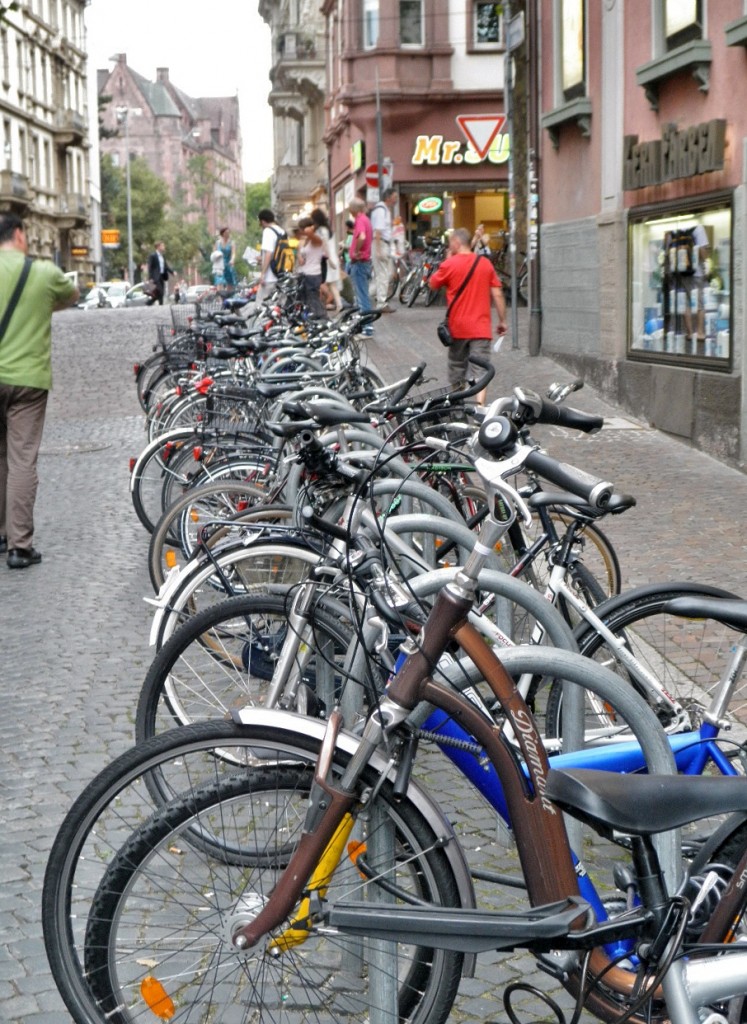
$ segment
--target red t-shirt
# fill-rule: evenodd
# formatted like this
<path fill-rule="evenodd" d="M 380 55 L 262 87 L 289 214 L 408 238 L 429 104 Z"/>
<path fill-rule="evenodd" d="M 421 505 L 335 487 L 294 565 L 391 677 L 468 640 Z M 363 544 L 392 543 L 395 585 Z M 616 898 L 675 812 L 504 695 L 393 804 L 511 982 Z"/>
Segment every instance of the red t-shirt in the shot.
<path fill-rule="evenodd" d="M 500 287 L 500 282 L 490 261 L 485 257 L 476 257 L 474 253 L 457 253 L 447 258 L 434 273 L 428 283 L 433 290 L 445 285 L 447 302 L 451 302 L 477 258 L 478 262 L 467 285 L 449 314 L 448 323 L 452 337 L 459 340 L 490 339 L 493 333 L 491 307 L 491 288 Z"/>
<path fill-rule="evenodd" d="M 355 219 L 350 249 L 350 257 L 352 261 L 367 261 L 371 259 L 372 241 L 373 234 L 371 222 L 367 214 L 360 212 Z M 362 237 L 362 242 L 357 240 Z"/>

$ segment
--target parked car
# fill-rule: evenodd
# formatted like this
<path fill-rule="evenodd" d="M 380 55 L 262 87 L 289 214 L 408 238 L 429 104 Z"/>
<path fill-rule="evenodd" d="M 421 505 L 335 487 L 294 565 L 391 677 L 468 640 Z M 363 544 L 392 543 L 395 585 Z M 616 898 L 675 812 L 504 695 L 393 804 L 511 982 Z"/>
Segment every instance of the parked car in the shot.
<path fill-rule="evenodd" d="M 194 303 L 198 302 L 208 294 L 214 290 L 213 286 L 208 284 L 199 284 L 188 287 L 186 294 L 186 303 Z"/>
<path fill-rule="evenodd" d="M 143 292 L 143 282 L 129 289 L 126 294 L 124 304 L 126 307 L 135 306 L 147 306 L 150 301 L 149 297 Z"/>
<path fill-rule="evenodd" d="M 95 283 L 86 294 L 78 303 L 78 308 L 84 309 L 103 308 L 117 308 L 123 306 L 128 286 L 125 281 L 107 281 Z"/>

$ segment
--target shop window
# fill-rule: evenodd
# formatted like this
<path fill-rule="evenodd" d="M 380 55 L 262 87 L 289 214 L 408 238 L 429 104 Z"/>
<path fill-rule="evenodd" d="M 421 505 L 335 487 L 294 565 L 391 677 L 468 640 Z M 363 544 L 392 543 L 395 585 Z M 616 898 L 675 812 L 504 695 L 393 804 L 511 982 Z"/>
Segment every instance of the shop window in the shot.
<path fill-rule="evenodd" d="M 585 4 L 585 0 L 560 0 L 560 87 L 563 99 L 567 101 L 586 94 Z"/>
<path fill-rule="evenodd" d="M 662 362 L 687 363 L 725 370 L 730 369 L 732 352 L 731 341 L 731 244 L 732 214 L 729 199 L 707 207 L 680 207 L 668 211 L 632 216 L 630 231 L 630 272 L 629 355 Z"/>
<path fill-rule="evenodd" d="M 424 45 L 423 0 L 400 0 L 399 5 L 400 29 L 400 45 L 405 46 L 420 46 Z"/>
<path fill-rule="evenodd" d="M 501 14 L 501 4 L 494 2 L 484 2 L 484 0 L 472 0 L 470 12 L 470 22 L 468 30 L 471 50 L 495 50 L 504 46 L 503 29 L 503 20 Z"/>
<path fill-rule="evenodd" d="M 372 49 L 376 47 L 378 43 L 379 29 L 379 0 L 362 0 L 363 20 L 363 45 L 364 49 Z"/>
<path fill-rule="evenodd" d="M 665 47 L 667 51 L 675 49 L 683 44 L 703 37 L 703 21 L 702 0 L 664 0 L 664 31 Z"/>

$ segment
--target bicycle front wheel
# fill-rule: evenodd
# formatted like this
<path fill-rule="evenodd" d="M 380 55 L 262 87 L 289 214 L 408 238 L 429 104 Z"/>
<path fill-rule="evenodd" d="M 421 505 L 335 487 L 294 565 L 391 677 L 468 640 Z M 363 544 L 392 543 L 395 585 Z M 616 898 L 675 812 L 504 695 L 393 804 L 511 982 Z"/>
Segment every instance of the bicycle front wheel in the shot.
<path fill-rule="evenodd" d="M 293 945 L 283 948 L 284 929 L 244 955 L 232 945 L 231 933 L 261 908 L 300 839 L 320 740 L 295 729 L 212 723 L 166 734 L 125 754 L 87 789 L 68 816 L 52 849 L 44 890 L 45 940 L 57 983 L 76 1023 L 135 1024 L 157 1009 L 178 1008 L 177 1020 L 323 1021 L 359 1024 L 374 1020 L 437 1024 L 446 1020 L 458 986 L 463 955 L 408 943 L 389 943 L 341 934 L 320 934 L 313 926 Z M 326 898 L 333 902 L 423 903 L 441 908 L 459 906 L 458 886 L 452 866 L 431 823 L 408 798 L 398 800 L 373 766 L 361 779 L 361 798 L 376 792 L 368 814 L 354 817 L 350 850 L 335 861 L 325 884 Z M 146 777 L 156 772 L 168 776 L 171 793 L 180 794 L 148 816 Z M 332 775 L 338 779 L 350 756 L 338 747 L 333 758 Z M 212 837 L 212 843 L 194 842 L 196 835 Z"/>
<path fill-rule="evenodd" d="M 625 649 L 657 679 L 665 692 L 677 700 L 689 717 L 691 727 L 698 728 L 715 689 L 718 687 L 740 631 L 711 619 L 690 619 L 668 613 L 665 609 L 667 602 L 678 597 L 701 598 L 735 598 L 731 593 L 708 586 L 681 584 L 643 587 L 598 605 L 594 610 L 603 624 L 624 642 Z M 584 623 L 576 630 L 580 652 L 617 672 L 641 693 L 643 686 L 593 626 Z M 747 735 L 747 683 L 736 682 L 728 707 L 728 716 L 732 724 L 731 741 L 741 745 Z M 618 731 L 619 723 L 609 706 L 587 701 L 587 736 L 589 740 L 603 738 Z M 547 735 L 554 738 L 561 735 L 562 688 L 554 681 L 548 694 L 547 715 Z M 678 727 L 669 704 L 664 703 L 654 707 L 664 727 Z"/>

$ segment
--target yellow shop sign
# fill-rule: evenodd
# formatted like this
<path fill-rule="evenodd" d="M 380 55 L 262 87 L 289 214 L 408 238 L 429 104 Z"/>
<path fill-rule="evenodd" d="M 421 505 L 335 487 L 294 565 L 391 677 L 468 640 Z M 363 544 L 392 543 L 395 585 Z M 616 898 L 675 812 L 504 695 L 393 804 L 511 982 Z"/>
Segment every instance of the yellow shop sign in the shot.
<path fill-rule="evenodd" d="M 492 164 L 502 164 L 508 162 L 510 151 L 510 138 L 508 133 L 498 133 L 494 138 L 485 156 L 479 154 L 472 143 L 445 139 L 443 135 L 417 135 L 411 163 L 415 165 L 425 165 L 434 166 L 466 164 L 471 165 L 482 163 L 485 159 Z"/>

